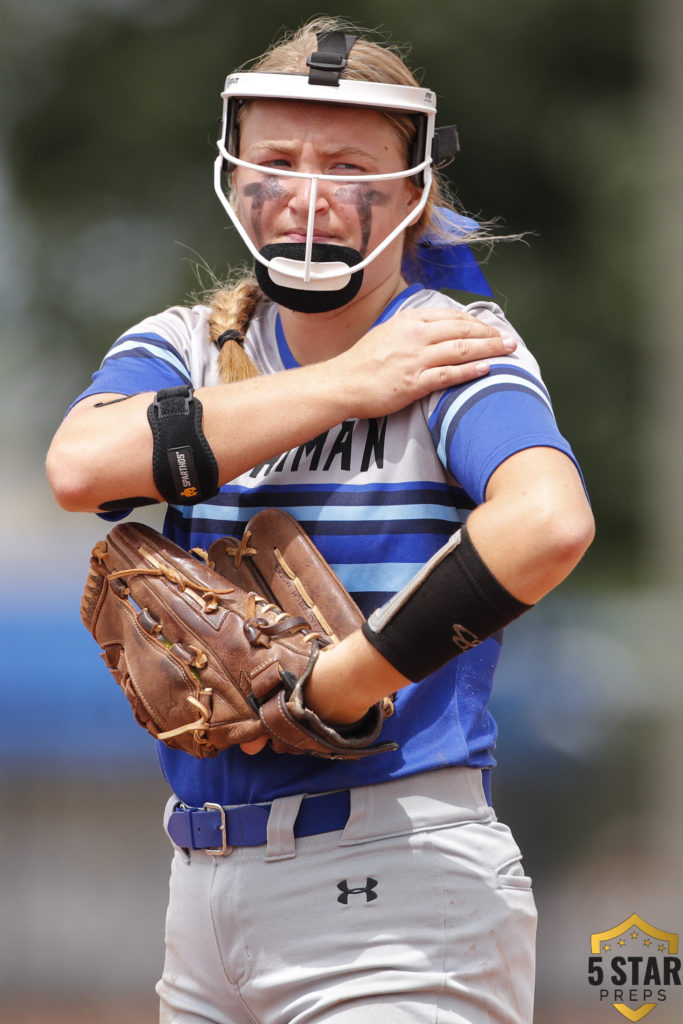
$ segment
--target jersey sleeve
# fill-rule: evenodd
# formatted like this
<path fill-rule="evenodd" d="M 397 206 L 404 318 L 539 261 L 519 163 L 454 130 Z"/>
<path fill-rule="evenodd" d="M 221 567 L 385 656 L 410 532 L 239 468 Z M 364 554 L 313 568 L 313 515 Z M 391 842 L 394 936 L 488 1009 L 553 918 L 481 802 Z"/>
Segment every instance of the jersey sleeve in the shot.
<path fill-rule="evenodd" d="M 130 396 L 185 384 L 192 384 L 192 377 L 189 361 L 179 341 L 180 325 L 176 325 L 168 313 L 154 318 L 149 318 L 119 337 L 110 348 L 92 379 L 90 386 L 72 403 L 71 408 L 86 397 L 101 394 L 112 393 Z M 131 508 L 112 512 L 98 512 L 98 516 L 106 521 L 113 522 L 123 519 L 130 513 Z"/>
<path fill-rule="evenodd" d="M 159 333 L 151 332 L 138 332 L 134 331 L 122 335 L 111 347 L 92 379 L 90 386 L 78 397 L 77 401 L 92 395 L 107 393 L 116 393 L 128 396 L 145 392 L 192 383 L 188 366 L 174 346 Z"/>
<path fill-rule="evenodd" d="M 110 348 L 99 368 L 93 376 L 92 383 L 76 400 L 103 393 L 116 393 L 128 396 L 186 384 L 196 388 L 217 383 L 218 348 L 211 341 L 209 328 L 210 308 L 202 305 L 192 306 L 174 306 L 146 318 L 121 335 Z"/>
<path fill-rule="evenodd" d="M 429 428 L 441 462 L 477 505 L 485 500 L 486 487 L 493 472 L 510 456 L 531 447 L 551 447 L 563 452 L 580 468 L 568 442 L 559 431 L 548 392 L 541 380 L 532 370 L 511 359 L 493 363 L 487 376 L 442 393 L 429 418 Z"/>

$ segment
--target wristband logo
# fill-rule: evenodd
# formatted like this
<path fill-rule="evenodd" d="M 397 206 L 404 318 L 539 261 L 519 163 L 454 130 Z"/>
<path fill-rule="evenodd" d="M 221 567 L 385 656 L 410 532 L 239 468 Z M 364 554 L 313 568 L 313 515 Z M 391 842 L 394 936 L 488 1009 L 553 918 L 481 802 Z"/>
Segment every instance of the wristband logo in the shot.
<path fill-rule="evenodd" d="M 197 479 L 197 474 L 191 448 L 187 446 L 169 449 L 168 453 L 171 472 L 178 497 L 186 499 L 196 498 L 198 494 Z"/>
<path fill-rule="evenodd" d="M 678 955 L 678 935 L 652 926 L 638 915 L 634 913 L 619 925 L 605 931 L 591 934 L 591 954 L 588 958 L 588 983 L 598 989 L 600 1002 L 609 1002 L 616 1011 L 629 1021 L 641 1021 L 668 998 L 671 989 L 681 985 L 681 961 Z"/>
<path fill-rule="evenodd" d="M 471 649 L 475 647 L 480 643 L 480 639 L 471 631 L 462 625 L 454 623 L 452 627 L 453 631 L 452 641 L 459 650 L 463 652 Z"/>

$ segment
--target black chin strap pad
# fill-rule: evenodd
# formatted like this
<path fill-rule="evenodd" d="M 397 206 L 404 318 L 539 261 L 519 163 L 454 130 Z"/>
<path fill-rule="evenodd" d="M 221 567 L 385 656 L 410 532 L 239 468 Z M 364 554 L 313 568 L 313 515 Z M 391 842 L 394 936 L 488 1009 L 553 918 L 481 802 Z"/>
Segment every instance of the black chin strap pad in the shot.
<path fill-rule="evenodd" d="M 351 274 L 350 279 L 347 284 L 337 290 L 316 290 L 308 289 L 303 284 L 299 287 L 276 284 L 271 278 L 267 267 L 259 261 L 255 261 L 255 272 L 258 284 L 265 295 L 277 304 L 294 311 L 308 313 L 321 313 L 341 308 L 353 299 L 360 289 L 363 278 L 363 269 Z M 323 243 L 312 243 L 312 261 L 318 263 L 341 262 L 351 268 L 362 260 L 361 252 L 349 247 Z M 268 261 L 282 256 L 299 262 L 304 266 L 306 245 L 302 243 L 275 243 L 263 247 L 260 252 Z"/>
<path fill-rule="evenodd" d="M 318 33 L 317 38 L 318 50 L 308 57 L 306 63 L 310 70 L 308 80 L 310 85 L 321 85 L 338 86 L 341 73 L 345 68 L 350 50 L 358 37 L 354 35 L 347 34 L 340 30 Z"/>

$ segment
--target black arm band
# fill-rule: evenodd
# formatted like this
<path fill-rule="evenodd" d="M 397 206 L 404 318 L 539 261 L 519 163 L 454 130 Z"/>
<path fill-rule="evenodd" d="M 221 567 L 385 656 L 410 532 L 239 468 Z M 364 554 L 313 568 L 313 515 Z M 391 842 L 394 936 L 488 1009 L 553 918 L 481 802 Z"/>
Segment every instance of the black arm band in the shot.
<path fill-rule="evenodd" d="M 215 495 L 218 491 L 218 467 L 215 457 L 202 429 L 202 405 L 188 385 L 160 390 L 146 412 L 153 436 L 153 477 L 159 492 L 169 504 L 182 505 L 192 505 Z"/>
<path fill-rule="evenodd" d="M 497 632 L 532 607 L 517 600 L 496 579 L 480 557 L 464 527 L 443 546 L 413 579 L 387 603 L 373 613 L 362 628 L 365 637 L 402 675 L 414 681 L 421 680 L 461 653 L 470 649 Z"/>
<path fill-rule="evenodd" d="M 104 513 L 129 511 L 135 507 L 139 507 L 153 505 L 158 503 L 157 499 L 143 496 L 136 496 L 127 498 L 111 500 L 103 502 L 98 508 L 99 511 Z"/>

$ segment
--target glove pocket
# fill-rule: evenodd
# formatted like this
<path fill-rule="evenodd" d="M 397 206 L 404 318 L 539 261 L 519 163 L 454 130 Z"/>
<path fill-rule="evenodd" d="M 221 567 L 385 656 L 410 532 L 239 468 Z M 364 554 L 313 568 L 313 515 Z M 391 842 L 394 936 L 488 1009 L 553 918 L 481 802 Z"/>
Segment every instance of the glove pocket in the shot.
<path fill-rule="evenodd" d="M 105 660 L 130 703 L 137 721 L 154 737 L 159 737 L 161 732 L 170 732 L 187 725 L 188 720 L 206 719 L 210 712 L 210 704 L 201 694 L 202 687 L 191 665 L 181 656 L 177 645 L 173 645 L 152 630 L 156 624 L 145 608 L 138 615 L 130 605 L 124 605 L 120 619 L 120 637 L 103 645 Z M 188 698 L 199 703 L 197 708 L 188 702 Z"/>

